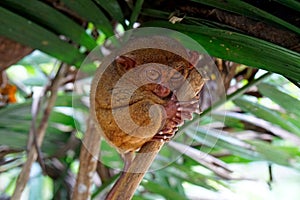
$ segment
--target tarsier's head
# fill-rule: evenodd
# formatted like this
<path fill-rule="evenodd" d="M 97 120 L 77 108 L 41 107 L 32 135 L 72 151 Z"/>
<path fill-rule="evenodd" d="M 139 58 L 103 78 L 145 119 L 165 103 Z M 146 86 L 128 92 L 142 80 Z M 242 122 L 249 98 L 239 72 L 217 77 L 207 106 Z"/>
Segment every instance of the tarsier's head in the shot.
<path fill-rule="evenodd" d="M 184 57 L 169 51 L 161 49 L 149 48 L 141 49 L 135 50 L 120 56 L 116 60 L 118 70 L 120 74 L 126 73 L 131 70 L 132 72 L 132 77 L 129 78 L 137 85 L 141 86 L 144 91 L 150 91 L 157 95 L 158 97 L 163 98 L 170 97 L 173 91 L 179 88 L 183 84 L 189 73 L 194 66 L 193 62 L 197 59 L 193 58 L 194 54 L 190 53 L 184 48 Z"/>

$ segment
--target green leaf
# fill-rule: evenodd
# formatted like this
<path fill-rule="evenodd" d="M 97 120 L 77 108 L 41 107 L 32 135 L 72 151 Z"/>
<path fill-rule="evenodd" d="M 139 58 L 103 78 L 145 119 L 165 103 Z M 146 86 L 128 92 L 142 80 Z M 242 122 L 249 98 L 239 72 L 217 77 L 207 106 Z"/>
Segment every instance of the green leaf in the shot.
<path fill-rule="evenodd" d="M 298 162 L 300 158 L 300 153 L 299 146 L 292 146 L 288 145 L 286 146 L 276 146 L 277 148 L 283 151 L 296 158 L 298 158 Z"/>
<path fill-rule="evenodd" d="M 30 120 L 31 118 L 31 100 L 29 100 L 23 103 L 10 104 L 4 108 L 0 109 L 0 121 L 7 119 L 8 120 Z"/>
<path fill-rule="evenodd" d="M 167 186 L 163 186 L 160 184 L 149 180 L 147 181 L 142 181 L 141 185 L 145 187 L 148 191 L 158 194 L 159 194 L 167 199 L 178 200 L 187 200 L 187 197 L 181 195 L 175 191 L 170 188 L 166 187 Z"/>
<path fill-rule="evenodd" d="M 96 3 L 103 8 L 109 13 L 111 17 L 117 20 L 122 24 L 124 24 L 124 18 L 123 13 L 119 4 L 117 0 L 108 0 L 110 1 L 104 0 L 95 0 Z"/>
<path fill-rule="evenodd" d="M 297 27 L 273 15 L 269 13 L 243 1 L 237 0 L 216 1 L 212 0 L 192 0 L 192 1 L 203 4 L 215 7 L 224 10 L 236 13 L 240 15 L 245 16 L 256 19 L 256 20 L 265 21 L 278 24 L 295 32 L 299 34 L 300 34 L 300 29 Z"/>
<path fill-rule="evenodd" d="M 27 0 L 26 2 L 17 0 L 1 0 L 0 4 L 4 4 L 6 6 L 11 10 L 16 10 L 20 15 L 25 16 L 30 20 L 58 34 L 67 36 L 75 42 L 84 46 L 88 49 L 91 50 L 97 46 L 96 41 L 88 35 L 82 27 L 77 24 L 72 20 L 64 15 L 53 8 L 39 1 L 33 0 Z"/>
<path fill-rule="evenodd" d="M 291 162 L 293 158 L 287 153 L 281 150 L 273 145 L 269 144 L 265 142 L 257 141 L 249 141 L 250 144 L 254 146 L 255 146 L 255 150 L 261 154 L 265 160 L 267 160 L 273 162 L 277 164 L 288 166 L 290 166 L 294 163 Z"/>
<path fill-rule="evenodd" d="M 187 16 L 184 16 L 183 21 L 184 22 L 187 24 L 197 25 L 205 27 L 218 28 L 226 30 L 235 31 L 239 32 L 239 30 L 229 25 L 223 24 L 218 22 L 212 21 L 205 19 Z M 147 16 L 154 17 L 157 19 L 161 19 L 168 20 L 169 22 L 170 15 L 171 17 L 173 13 L 171 12 L 167 12 L 159 10 L 146 8 L 147 9 L 143 9 L 141 14 Z"/>
<path fill-rule="evenodd" d="M 25 149 L 26 147 L 26 142 L 28 139 L 28 135 L 25 133 L 18 132 L 8 129 L 1 128 L 0 135 L 0 145 L 4 145 L 14 149 Z"/>
<path fill-rule="evenodd" d="M 30 66 L 34 65 L 46 64 L 51 63 L 51 64 L 55 62 L 55 59 L 47 54 L 44 53 L 40 51 L 37 50 L 23 58 L 17 63 L 24 66 Z"/>
<path fill-rule="evenodd" d="M 299 11 L 300 9 L 300 3 L 298 1 L 292 0 L 274 0 L 282 4 L 283 5 L 284 5 L 297 11 Z"/>
<path fill-rule="evenodd" d="M 199 150 L 193 147 L 188 146 L 188 145 L 171 141 L 170 143 L 169 141 L 169 145 L 177 151 L 189 157 L 197 162 L 201 165 L 212 171 L 219 176 L 227 179 L 231 179 L 231 172 L 232 172 L 225 163 L 218 159 L 212 156 L 206 152 Z"/>
<path fill-rule="evenodd" d="M 172 24 L 166 21 L 151 21 L 143 24 L 144 26 L 163 27 L 176 30 L 188 35 L 200 44 L 207 52 L 203 52 L 203 50 L 195 48 L 195 46 L 186 46 L 193 50 L 201 51 L 204 53 L 208 53 L 209 55 L 232 61 L 250 66 L 259 68 L 284 75 L 300 82 L 300 54 L 271 43 L 252 37 L 242 34 L 234 32 L 218 29 L 194 25 L 178 24 Z"/>
<path fill-rule="evenodd" d="M 133 196 L 132 200 L 145 200 L 145 198 L 140 196 L 134 195 L 136 196 Z"/>
<path fill-rule="evenodd" d="M 137 0 L 133 9 L 130 19 L 130 23 L 129 28 L 132 28 L 134 23 L 137 21 L 138 16 L 140 13 L 144 0 Z"/>
<path fill-rule="evenodd" d="M 222 121 L 226 116 L 226 119 L 238 120 L 252 124 L 258 127 L 260 127 L 285 140 L 290 142 L 296 145 L 300 145 L 300 137 L 294 134 L 289 132 L 282 128 L 271 123 L 267 121 L 248 114 L 244 114 L 235 112 L 229 112 L 231 111 L 225 113 L 219 112 L 214 112 L 212 113 L 212 117 L 217 120 Z M 292 122 L 291 119 L 286 120 Z"/>
<path fill-rule="evenodd" d="M 287 111 L 294 114 L 298 116 L 300 116 L 300 101 L 297 99 L 284 92 L 277 86 L 266 83 L 261 83 L 258 87 L 259 91 L 265 96 L 269 98 L 273 101 L 279 105 Z"/>
<path fill-rule="evenodd" d="M 104 33 L 105 33 L 107 37 L 114 35 L 112 26 L 107 18 L 104 14 L 97 6 L 93 1 L 89 0 L 78 0 L 74 1 L 66 0 L 62 0 L 63 3 L 69 8 L 74 11 L 78 14 L 83 17 L 87 20 L 91 22 L 100 30 Z"/>
<path fill-rule="evenodd" d="M 49 81 L 44 78 L 40 77 L 33 77 L 29 78 L 21 82 L 27 86 L 43 86 L 47 84 L 48 82 Z"/>
<path fill-rule="evenodd" d="M 27 102 L 16 104 L 11 104 L 4 108 L 0 109 L 0 145 L 6 145 L 12 148 L 19 149 L 25 149 L 27 144 L 28 137 L 31 127 L 31 119 L 32 121 L 31 112 L 31 105 L 32 101 L 25 101 Z M 67 115 L 54 111 L 52 111 L 45 137 L 42 148 L 43 152 L 49 155 L 53 154 L 60 148 L 64 146 L 72 134 L 59 129 L 61 128 L 56 126 L 57 124 L 70 126 L 71 128 L 74 127 L 74 119 Z M 54 119 L 53 121 L 50 119 Z"/>
<path fill-rule="evenodd" d="M 221 184 L 222 183 L 217 180 L 215 180 L 215 177 L 207 175 L 205 175 L 196 172 L 186 165 L 184 164 L 178 165 L 180 164 L 175 164 L 173 163 L 171 168 L 171 166 L 165 169 L 165 171 L 169 174 L 165 174 L 168 176 L 180 179 L 182 183 L 183 182 L 188 182 L 195 185 L 200 186 L 207 189 L 211 190 L 216 191 L 215 185 Z"/>
<path fill-rule="evenodd" d="M 226 155 L 219 158 L 220 159 L 225 162 L 229 164 L 231 163 L 233 164 L 237 163 L 242 164 L 247 164 L 254 161 L 252 160 L 246 159 L 242 157 L 234 155 Z"/>
<path fill-rule="evenodd" d="M 40 50 L 65 62 L 79 66 L 82 61 L 83 61 L 84 57 L 76 48 L 66 42 L 60 40 L 58 36 L 29 20 L 13 13 L 4 8 L 0 7 L 0 34 L 6 37 L 16 41 L 20 43 Z"/>
<path fill-rule="evenodd" d="M 58 112 L 53 110 L 50 115 L 49 120 L 52 122 L 59 123 L 70 126 L 74 128 L 75 128 L 75 123 L 74 118 L 61 112 Z"/>
<path fill-rule="evenodd" d="M 213 148 L 217 148 L 229 150 L 232 154 L 243 157 L 244 158 L 254 160 L 259 160 L 260 158 L 258 154 L 253 149 L 250 145 L 231 136 L 227 133 L 224 131 L 217 130 L 213 129 L 207 129 L 199 127 L 195 128 L 191 131 L 186 131 L 186 134 L 191 137 L 196 141 L 200 143 L 208 146 Z M 194 132 L 197 132 L 197 134 L 193 135 Z"/>
<path fill-rule="evenodd" d="M 268 108 L 262 105 L 249 100 L 245 97 L 247 97 L 246 95 L 244 96 L 239 98 L 233 101 L 233 102 L 243 110 L 248 112 L 258 117 L 277 125 L 291 132 L 300 136 L 300 129 L 299 129 L 292 123 L 286 120 L 279 114 L 275 111 Z"/>

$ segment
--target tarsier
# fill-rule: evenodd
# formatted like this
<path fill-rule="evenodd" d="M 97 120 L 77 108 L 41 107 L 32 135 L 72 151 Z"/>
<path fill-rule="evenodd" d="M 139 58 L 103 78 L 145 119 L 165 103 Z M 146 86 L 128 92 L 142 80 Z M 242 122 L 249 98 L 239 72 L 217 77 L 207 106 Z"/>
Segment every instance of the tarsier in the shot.
<path fill-rule="evenodd" d="M 183 124 L 184 120 L 191 119 L 194 112 L 199 113 L 199 93 L 204 83 L 204 79 L 195 67 L 200 55 L 185 48 L 176 40 L 161 36 L 152 36 L 150 37 L 136 38 L 124 46 L 118 53 L 113 61 L 105 66 L 105 61 L 101 64 L 97 72 L 93 81 L 91 91 L 91 109 L 97 125 L 106 140 L 122 154 L 129 154 L 138 150 L 147 142 L 153 140 L 164 142 L 169 140 L 173 137 L 179 126 Z M 105 67 L 104 71 L 100 73 L 99 69 Z"/>

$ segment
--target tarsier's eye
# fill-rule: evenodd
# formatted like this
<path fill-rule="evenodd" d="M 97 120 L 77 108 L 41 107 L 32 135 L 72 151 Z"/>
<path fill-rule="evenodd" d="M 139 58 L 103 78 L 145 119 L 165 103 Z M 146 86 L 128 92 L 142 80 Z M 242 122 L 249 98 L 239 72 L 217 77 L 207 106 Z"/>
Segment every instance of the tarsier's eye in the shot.
<path fill-rule="evenodd" d="M 147 78 L 148 78 L 153 81 L 158 81 L 161 77 L 161 76 L 160 72 L 154 69 L 150 69 L 146 71 L 146 74 Z"/>
<path fill-rule="evenodd" d="M 175 72 L 172 77 L 173 80 L 179 80 L 183 78 L 183 75 L 179 72 Z"/>

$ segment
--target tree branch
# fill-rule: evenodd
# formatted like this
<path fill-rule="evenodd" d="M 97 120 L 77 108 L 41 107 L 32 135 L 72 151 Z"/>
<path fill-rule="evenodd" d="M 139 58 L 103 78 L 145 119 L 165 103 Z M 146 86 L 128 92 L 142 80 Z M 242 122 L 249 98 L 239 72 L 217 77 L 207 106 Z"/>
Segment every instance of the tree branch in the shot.
<path fill-rule="evenodd" d="M 51 94 L 49 98 L 48 103 L 44 111 L 44 113 L 40 124 L 37 131 L 37 137 L 36 139 L 38 147 L 40 147 L 43 141 L 48 124 L 48 120 L 52 109 L 55 103 L 57 95 L 58 90 L 62 80 L 68 67 L 66 64 L 62 64 L 57 73 L 56 77 L 52 80 Z M 30 149 L 28 154 L 27 159 L 20 173 L 16 183 L 16 187 L 13 194 L 11 198 L 11 200 L 19 200 L 26 185 L 29 178 L 31 168 L 34 161 L 36 161 L 38 154 L 37 155 L 37 150 L 35 147 Z"/>
<path fill-rule="evenodd" d="M 72 198 L 73 200 L 90 199 L 91 194 L 92 180 L 94 174 L 96 170 L 99 152 L 100 150 L 101 138 L 100 134 L 95 130 L 95 127 L 92 120 L 88 118 L 88 124 L 80 154 L 80 165 L 75 187 L 73 193 Z"/>
<path fill-rule="evenodd" d="M 164 143 L 162 142 L 156 141 L 152 141 L 144 144 L 129 167 L 127 171 L 122 173 L 120 177 L 115 184 L 108 194 L 106 198 L 106 200 L 118 200 L 131 199 L 134 194 L 134 193 L 142 180 L 145 174 L 148 170 L 153 161 L 158 153 L 162 147 Z"/>

